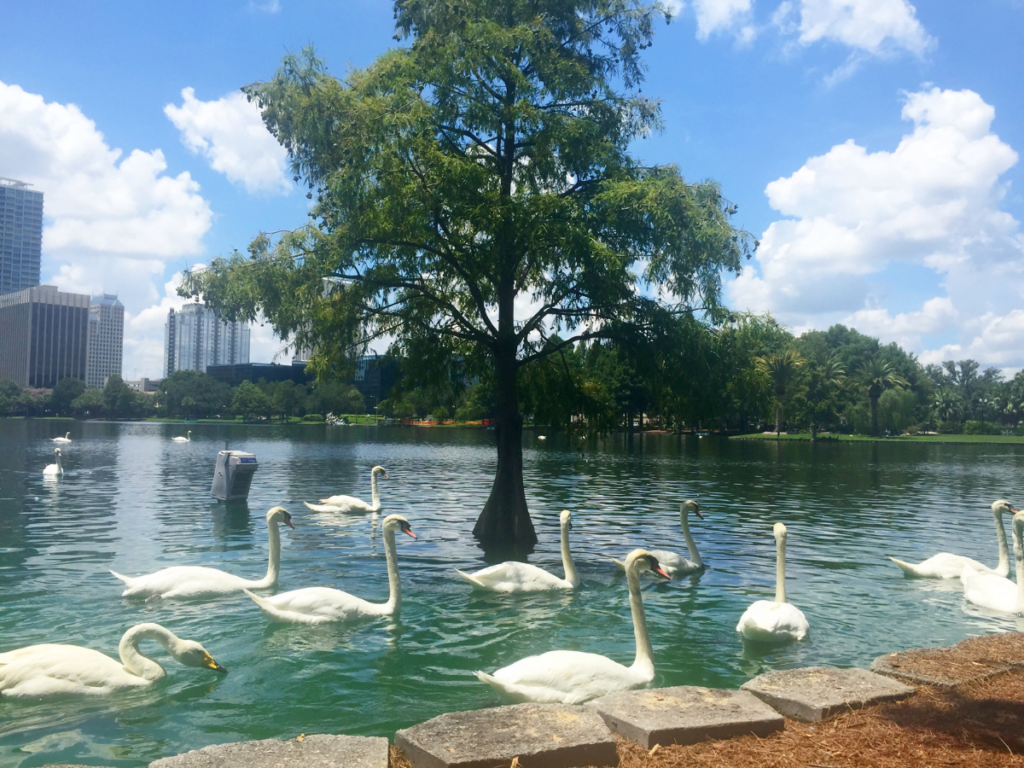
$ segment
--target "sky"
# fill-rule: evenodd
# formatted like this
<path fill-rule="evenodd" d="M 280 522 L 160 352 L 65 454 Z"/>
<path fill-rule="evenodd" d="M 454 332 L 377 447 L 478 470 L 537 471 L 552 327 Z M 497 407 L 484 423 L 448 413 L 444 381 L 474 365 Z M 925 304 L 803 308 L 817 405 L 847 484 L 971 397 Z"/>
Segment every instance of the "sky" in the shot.
<path fill-rule="evenodd" d="M 796 333 L 841 323 L 913 351 L 924 364 L 969 357 L 1011 373 L 1024 368 L 1024 178 L 1019 156 L 1024 149 L 1024 0 L 919 1 L 902 0 L 671 0 L 675 19 L 657 29 L 653 47 L 646 51 L 645 95 L 660 98 L 665 129 L 632 147 L 643 162 L 676 164 L 691 181 L 715 179 L 739 211 L 733 222 L 760 239 L 760 248 L 738 277 L 726 278 L 726 303 L 734 310 L 770 313 Z M 163 2 L 0 0 L 0 176 L 26 181 L 45 194 L 42 282 L 68 291 L 117 293 L 126 308 L 124 377 L 160 377 L 163 328 L 168 309 L 184 302 L 175 292 L 181 271 L 244 248 L 256 234 L 304 225 L 310 203 L 288 172 L 287 157 L 238 88 L 271 77 L 283 57 L 312 44 L 336 76 L 367 65 L 396 43 L 392 4 L 384 0 L 239 0 Z M 266 325 L 252 332 L 251 360 L 288 362 L 292 354 Z"/>

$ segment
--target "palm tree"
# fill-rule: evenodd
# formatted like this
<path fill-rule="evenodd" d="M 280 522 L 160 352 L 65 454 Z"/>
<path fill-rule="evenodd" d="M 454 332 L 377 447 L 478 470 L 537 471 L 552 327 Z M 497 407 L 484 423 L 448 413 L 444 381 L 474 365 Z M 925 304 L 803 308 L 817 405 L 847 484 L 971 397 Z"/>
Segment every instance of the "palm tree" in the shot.
<path fill-rule="evenodd" d="M 858 377 L 865 389 L 870 402 L 871 424 L 871 436 L 878 436 L 878 402 L 883 392 L 889 389 L 903 389 L 909 387 L 909 383 L 898 374 L 892 363 L 880 359 L 876 357 L 864 365 L 861 369 Z"/>
<path fill-rule="evenodd" d="M 783 401 L 787 392 L 791 389 L 806 361 L 796 350 L 791 349 L 782 354 L 775 354 L 765 357 L 758 357 L 754 360 L 758 370 L 768 375 L 772 382 L 776 401 L 776 419 L 775 428 L 776 434 L 780 433 L 783 420 Z"/>
<path fill-rule="evenodd" d="M 811 441 L 815 441 L 820 422 L 834 417 L 835 403 L 833 399 L 837 392 L 842 389 L 846 381 L 846 370 L 837 353 L 819 354 L 809 364 L 807 376 L 807 390 L 808 414 L 810 418 Z"/>
<path fill-rule="evenodd" d="M 933 405 L 936 417 L 940 421 L 953 421 L 960 417 L 962 409 L 962 401 L 958 393 L 951 388 L 946 387 L 940 390 L 936 393 Z"/>

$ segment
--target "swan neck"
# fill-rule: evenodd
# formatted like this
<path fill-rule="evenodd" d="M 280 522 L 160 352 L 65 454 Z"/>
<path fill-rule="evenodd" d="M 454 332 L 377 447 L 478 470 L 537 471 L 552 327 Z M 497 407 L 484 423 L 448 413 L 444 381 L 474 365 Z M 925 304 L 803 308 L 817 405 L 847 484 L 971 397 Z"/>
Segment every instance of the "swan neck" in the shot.
<path fill-rule="evenodd" d="M 696 543 L 691 534 L 688 522 L 688 513 L 683 509 L 680 514 L 680 519 L 685 541 L 689 552 L 689 558 L 693 563 L 699 567 L 703 566 L 702 560 L 697 547 Z"/>
<path fill-rule="evenodd" d="M 371 502 L 373 510 L 379 510 L 380 506 L 380 500 L 378 488 L 378 478 L 377 473 L 372 473 L 371 478 Z"/>
<path fill-rule="evenodd" d="M 401 605 L 401 588 L 397 560 L 395 532 L 389 528 L 385 528 L 383 534 L 389 584 L 389 599 L 386 605 L 387 613 L 396 613 L 400 611 Z"/>
<path fill-rule="evenodd" d="M 126 632 L 119 643 L 119 655 L 125 670 L 131 674 L 151 682 L 161 679 L 166 674 L 164 668 L 158 663 L 142 654 L 137 646 L 144 640 L 156 640 L 169 651 L 178 638 L 172 633 L 159 625 L 151 623 L 143 623 L 133 627 Z"/>
<path fill-rule="evenodd" d="M 1016 613 L 1019 615 L 1024 615 L 1024 513 L 1019 513 L 1015 515 L 1013 522 L 1013 532 L 1014 550 L 1016 570 L 1017 592 L 1017 600 Z"/>
<path fill-rule="evenodd" d="M 563 562 L 564 574 L 565 580 L 571 584 L 574 588 L 579 586 L 580 580 L 571 555 L 569 540 L 569 527 L 568 523 L 563 523 L 561 527 L 561 553 Z"/>
<path fill-rule="evenodd" d="M 995 572 L 1001 576 L 1008 577 L 1010 568 L 1009 555 L 1009 551 L 1006 534 L 1003 522 L 1002 512 L 995 512 L 994 515 L 998 544 L 998 563 Z"/>
<path fill-rule="evenodd" d="M 786 541 L 784 536 L 777 539 L 777 565 L 775 602 L 780 603 L 786 603 L 785 580 L 785 571 Z"/>
<path fill-rule="evenodd" d="M 279 578 L 281 546 L 279 526 L 276 521 L 268 521 L 269 557 L 267 574 L 265 578 L 252 582 L 251 588 L 269 588 L 276 585 Z"/>
<path fill-rule="evenodd" d="M 632 669 L 642 675 L 648 680 L 652 679 L 654 675 L 653 652 L 647 625 L 641 592 L 639 574 L 635 568 L 627 568 L 627 583 L 636 644 L 636 654 Z"/>

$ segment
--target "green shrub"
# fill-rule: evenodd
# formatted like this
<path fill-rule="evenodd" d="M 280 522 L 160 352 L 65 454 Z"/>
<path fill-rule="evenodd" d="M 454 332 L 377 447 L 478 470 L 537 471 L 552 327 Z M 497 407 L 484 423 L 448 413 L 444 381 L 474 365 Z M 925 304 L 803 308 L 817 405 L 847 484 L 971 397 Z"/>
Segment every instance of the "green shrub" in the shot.
<path fill-rule="evenodd" d="M 938 424 L 938 432 L 941 434 L 962 434 L 964 430 L 964 425 L 958 422 L 950 421 L 940 421 Z"/>
<path fill-rule="evenodd" d="M 974 421 L 970 420 L 965 422 L 963 429 L 963 434 L 974 435 L 997 435 L 1001 433 L 1001 429 L 999 425 L 982 421 Z"/>
<path fill-rule="evenodd" d="M 906 428 L 906 433 L 910 435 L 916 435 L 921 431 L 917 425 L 911 425 Z"/>
<path fill-rule="evenodd" d="M 325 420 L 323 415 L 315 413 L 308 413 L 303 416 L 301 420 L 305 422 L 322 422 Z"/>

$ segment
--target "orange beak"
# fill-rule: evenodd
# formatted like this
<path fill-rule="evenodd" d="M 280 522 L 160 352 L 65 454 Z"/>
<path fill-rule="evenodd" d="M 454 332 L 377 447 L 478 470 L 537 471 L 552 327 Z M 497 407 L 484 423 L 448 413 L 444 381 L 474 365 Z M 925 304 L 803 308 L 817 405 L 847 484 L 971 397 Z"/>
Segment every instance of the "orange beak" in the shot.
<path fill-rule="evenodd" d="M 655 569 L 654 568 L 654 572 L 663 577 L 667 579 L 671 580 L 670 576 L 663 568 L 659 567 Z"/>

